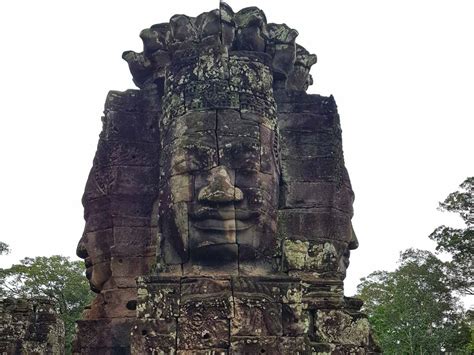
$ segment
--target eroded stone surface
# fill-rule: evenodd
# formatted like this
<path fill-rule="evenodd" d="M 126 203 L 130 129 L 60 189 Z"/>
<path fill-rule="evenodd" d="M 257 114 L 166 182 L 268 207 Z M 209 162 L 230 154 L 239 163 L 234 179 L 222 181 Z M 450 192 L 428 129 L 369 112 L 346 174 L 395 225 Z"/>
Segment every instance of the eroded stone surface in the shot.
<path fill-rule="evenodd" d="M 0 300 L 0 353 L 5 354 L 64 354 L 64 324 L 56 312 L 54 303 L 49 300 L 40 298 L 26 299 L 18 299 L 8 298 Z"/>

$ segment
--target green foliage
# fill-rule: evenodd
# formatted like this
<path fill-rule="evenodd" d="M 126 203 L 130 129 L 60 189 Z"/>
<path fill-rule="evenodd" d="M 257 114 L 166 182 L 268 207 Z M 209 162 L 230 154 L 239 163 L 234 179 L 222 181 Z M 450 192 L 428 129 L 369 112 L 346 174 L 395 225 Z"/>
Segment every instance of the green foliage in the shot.
<path fill-rule="evenodd" d="M 13 265 L 9 268 L 0 270 L 0 296 L 5 297 L 30 297 L 45 296 L 55 301 L 58 307 L 57 310 L 65 324 L 66 334 L 66 346 L 69 347 L 71 343 L 75 327 L 75 321 L 80 318 L 83 308 L 89 303 L 92 298 L 92 294 L 87 281 L 83 274 L 84 271 L 83 262 L 79 261 L 71 261 L 66 257 L 56 255 L 49 257 L 45 257 L 25 258 L 18 264 Z"/>
<path fill-rule="evenodd" d="M 0 242 L 0 255 L 7 254 L 11 251 L 10 250 L 8 244 L 4 243 L 5 242 Z"/>
<path fill-rule="evenodd" d="M 438 228 L 428 237 L 437 242 L 436 251 L 451 253 L 452 259 L 448 265 L 448 273 L 450 286 L 461 294 L 474 295 L 474 192 L 474 177 L 468 177 L 460 186 L 460 191 L 452 192 L 440 205 L 440 210 L 458 213 L 466 225 L 466 228 L 453 228 L 442 225 Z"/>
<path fill-rule="evenodd" d="M 452 293 L 446 282 L 446 265 L 434 255 L 427 251 L 409 249 L 402 253 L 399 262 L 399 267 L 393 272 L 377 271 L 364 278 L 358 288 L 359 297 L 365 301 L 364 310 L 368 315 L 377 339 L 384 350 L 384 354 L 434 354 L 442 351 L 463 352 L 469 342 L 469 334 L 470 330 L 458 300 Z"/>

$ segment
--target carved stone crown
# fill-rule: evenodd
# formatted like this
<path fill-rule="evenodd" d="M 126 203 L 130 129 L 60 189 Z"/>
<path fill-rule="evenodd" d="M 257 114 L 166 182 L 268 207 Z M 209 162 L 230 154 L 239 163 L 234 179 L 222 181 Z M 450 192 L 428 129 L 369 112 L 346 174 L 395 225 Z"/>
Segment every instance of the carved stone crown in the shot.
<path fill-rule="evenodd" d="M 229 5 L 222 2 L 219 9 L 203 13 L 196 17 L 189 17 L 185 15 L 174 15 L 168 23 L 156 24 L 142 31 L 140 35 L 144 48 L 142 52 L 125 51 L 122 57 L 128 62 L 135 84 L 141 88 L 164 80 L 170 63 L 183 56 L 190 57 L 190 51 L 201 51 L 207 48 L 220 48 L 231 56 L 235 52 L 251 52 L 258 57 L 267 56 L 274 81 L 284 82 L 286 88 L 290 90 L 305 91 L 312 83 L 312 79 L 309 73 L 311 66 L 316 63 L 316 55 L 310 54 L 301 46 L 295 43 L 298 32 L 284 24 L 267 23 L 266 17 L 263 11 L 255 7 L 248 7 L 234 13 Z"/>

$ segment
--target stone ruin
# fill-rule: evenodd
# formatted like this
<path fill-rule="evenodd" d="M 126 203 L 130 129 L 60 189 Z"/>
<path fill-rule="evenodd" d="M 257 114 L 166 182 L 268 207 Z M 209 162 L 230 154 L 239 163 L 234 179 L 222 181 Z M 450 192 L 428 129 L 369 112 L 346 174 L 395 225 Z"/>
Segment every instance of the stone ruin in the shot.
<path fill-rule="evenodd" d="M 0 354 L 52 354 L 59 355 L 64 354 L 64 347 L 65 343 L 64 334 L 64 322 L 58 317 L 53 301 L 44 298 L 21 299 L 9 298 L 0 300 Z"/>
<path fill-rule="evenodd" d="M 78 354 L 328 354 L 366 354 L 379 352 L 372 340 L 367 318 L 359 311 L 362 304 L 358 299 L 344 297 L 343 284 L 351 250 L 359 246 L 351 222 L 354 196 L 344 163 L 339 115 L 333 97 L 306 94 L 312 82 L 310 70 L 317 58 L 295 42 L 298 32 L 284 24 L 268 23 L 261 9 L 251 7 L 235 12 L 223 2 L 218 9 L 193 17 L 174 15 L 169 22 L 154 25 L 142 31 L 143 53 L 128 51 L 123 54 L 138 90 L 111 91 L 106 99 L 102 132 L 83 198 L 86 226 L 76 254 L 85 259 L 91 289 L 98 294 L 79 322 L 74 351 Z"/>

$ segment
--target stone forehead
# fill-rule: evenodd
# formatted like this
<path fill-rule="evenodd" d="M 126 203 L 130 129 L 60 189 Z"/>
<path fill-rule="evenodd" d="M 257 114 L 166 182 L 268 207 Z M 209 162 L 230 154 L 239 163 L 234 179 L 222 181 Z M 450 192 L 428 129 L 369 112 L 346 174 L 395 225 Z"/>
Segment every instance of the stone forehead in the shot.
<path fill-rule="evenodd" d="M 268 127 L 275 129 L 277 120 L 276 110 L 276 103 L 273 96 L 273 78 L 269 56 L 264 53 L 236 53 L 230 54 L 224 50 L 203 48 L 196 50 L 183 51 L 182 56 L 178 59 L 172 61 L 166 71 L 165 75 L 163 101 L 163 114 L 160 121 L 160 126 L 164 131 L 178 117 L 193 112 L 221 110 L 234 110 L 240 112 L 242 116 L 253 114 L 266 122 Z"/>

